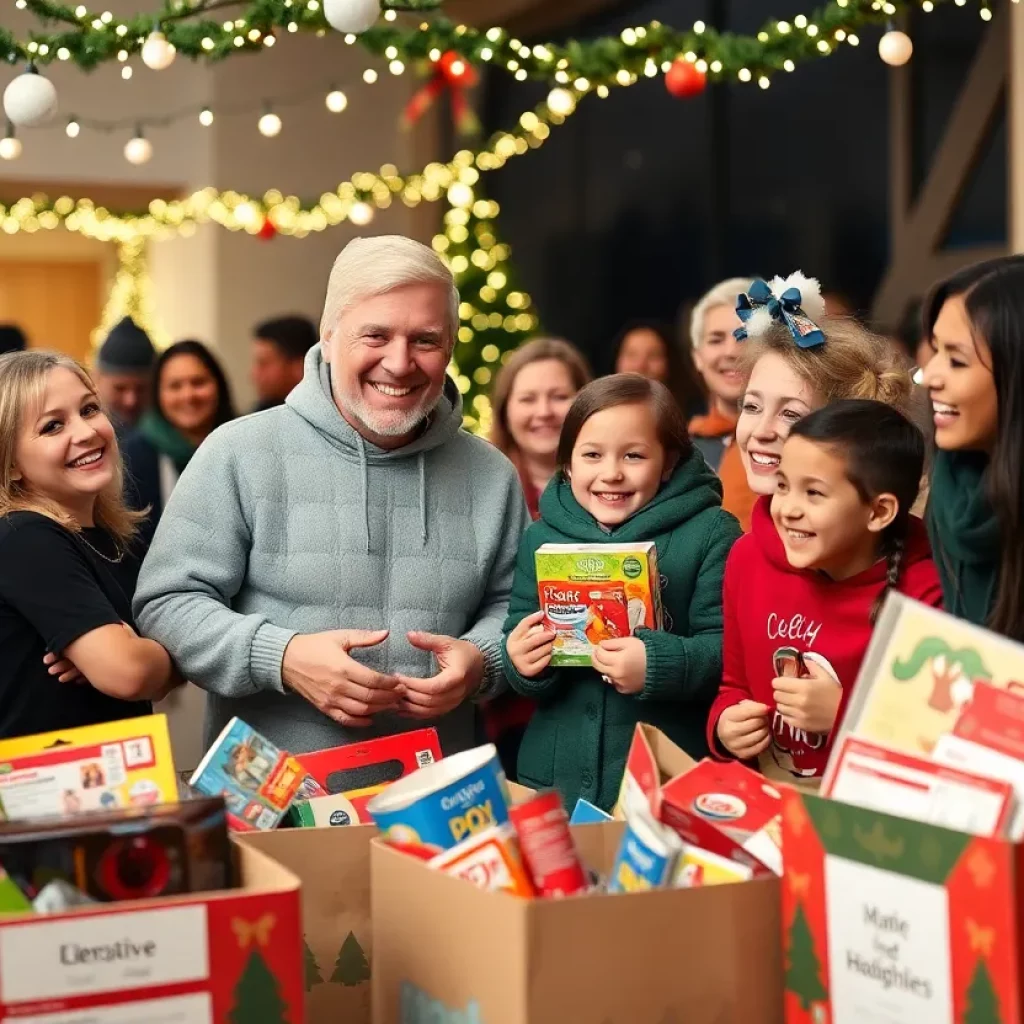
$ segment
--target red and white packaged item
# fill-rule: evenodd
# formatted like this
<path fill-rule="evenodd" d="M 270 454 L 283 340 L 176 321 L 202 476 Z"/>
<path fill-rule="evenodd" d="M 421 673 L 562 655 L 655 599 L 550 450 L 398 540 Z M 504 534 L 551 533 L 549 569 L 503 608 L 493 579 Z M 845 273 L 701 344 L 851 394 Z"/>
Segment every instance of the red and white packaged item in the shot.
<path fill-rule="evenodd" d="M 479 888 L 489 891 L 503 891 L 530 899 L 536 894 L 522 862 L 514 829 L 511 825 L 505 824 L 484 829 L 452 848 L 439 854 L 428 862 L 428 866 L 471 882 Z"/>
<path fill-rule="evenodd" d="M 522 803 L 509 809 L 510 818 L 517 832 L 523 861 L 538 895 L 545 897 L 562 897 L 585 891 L 588 887 L 588 879 L 569 828 L 568 818 L 558 792 L 548 791 L 531 797 Z"/>
<path fill-rule="evenodd" d="M 843 740 L 837 756 L 836 765 L 822 794 L 845 803 L 978 836 L 1001 837 L 1006 835 L 1013 811 L 1014 795 L 1012 786 L 1007 782 L 943 764 L 848 735 Z"/>
<path fill-rule="evenodd" d="M 660 820 L 674 828 L 688 844 L 750 865 L 758 875 L 768 870 L 776 874 L 782 874 L 781 839 L 781 794 L 764 777 L 736 762 L 720 763 L 705 759 L 684 773 L 666 782 L 656 796 L 657 812 Z"/>

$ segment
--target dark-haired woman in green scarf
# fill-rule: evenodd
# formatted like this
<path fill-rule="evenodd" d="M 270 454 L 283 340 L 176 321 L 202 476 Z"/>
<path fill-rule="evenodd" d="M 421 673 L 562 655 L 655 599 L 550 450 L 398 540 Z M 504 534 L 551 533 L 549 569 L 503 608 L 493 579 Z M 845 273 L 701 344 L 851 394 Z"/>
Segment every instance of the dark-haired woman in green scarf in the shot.
<path fill-rule="evenodd" d="M 160 354 L 154 367 L 153 401 L 134 432 L 122 441 L 122 453 L 125 461 L 127 497 L 130 505 L 138 509 L 150 508 L 150 513 L 139 532 L 140 555 L 147 551 L 164 507 L 180 475 L 203 440 L 217 427 L 235 417 L 229 386 L 223 369 L 210 351 L 199 341 L 178 342 Z"/>
<path fill-rule="evenodd" d="M 1024 641 L 1024 256 L 1000 258 L 970 267 L 936 286 L 923 308 L 923 327 L 934 353 L 924 371 L 924 382 L 931 399 L 937 450 L 932 467 L 927 519 L 933 554 L 942 581 L 945 608 L 955 615 L 1019 641 Z"/>

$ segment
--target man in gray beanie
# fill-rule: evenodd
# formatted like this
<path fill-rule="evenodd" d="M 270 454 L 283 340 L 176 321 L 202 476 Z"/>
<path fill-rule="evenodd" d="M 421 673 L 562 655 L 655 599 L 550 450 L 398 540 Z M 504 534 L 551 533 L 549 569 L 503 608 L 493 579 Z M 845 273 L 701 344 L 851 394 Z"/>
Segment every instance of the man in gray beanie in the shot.
<path fill-rule="evenodd" d="M 99 349 L 94 374 L 99 397 L 112 415 L 118 432 L 133 428 L 148 405 L 152 385 L 151 378 L 156 352 L 148 335 L 129 317 L 125 317 L 111 331 Z"/>

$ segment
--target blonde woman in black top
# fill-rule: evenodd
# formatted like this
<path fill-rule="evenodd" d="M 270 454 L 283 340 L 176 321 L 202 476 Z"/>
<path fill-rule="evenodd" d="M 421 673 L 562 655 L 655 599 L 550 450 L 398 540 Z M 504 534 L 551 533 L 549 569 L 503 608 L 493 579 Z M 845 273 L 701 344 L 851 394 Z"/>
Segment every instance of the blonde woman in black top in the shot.
<path fill-rule="evenodd" d="M 136 634 L 130 607 L 139 565 L 130 547 L 140 515 L 124 506 L 121 459 L 111 423 L 103 411 L 89 375 L 76 362 L 56 353 L 28 351 L 0 356 L 0 738 L 99 723 L 150 713 L 150 702 L 167 694 L 181 680 L 164 648 Z"/>

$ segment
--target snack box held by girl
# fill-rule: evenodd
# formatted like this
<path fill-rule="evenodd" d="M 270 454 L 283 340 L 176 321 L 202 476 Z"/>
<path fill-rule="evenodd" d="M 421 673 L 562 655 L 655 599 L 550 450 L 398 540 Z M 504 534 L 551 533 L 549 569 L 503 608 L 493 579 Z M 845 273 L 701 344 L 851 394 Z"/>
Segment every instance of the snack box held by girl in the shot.
<path fill-rule="evenodd" d="M 637 628 L 662 629 L 663 616 L 656 548 L 653 542 L 616 545 L 588 544 L 544 544 L 535 553 L 540 608 L 545 614 L 545 627 L 556 633 L 551 663 L 554 667 L 591 666 L 593 649 L 603 641 L 633 635 Z"/>

